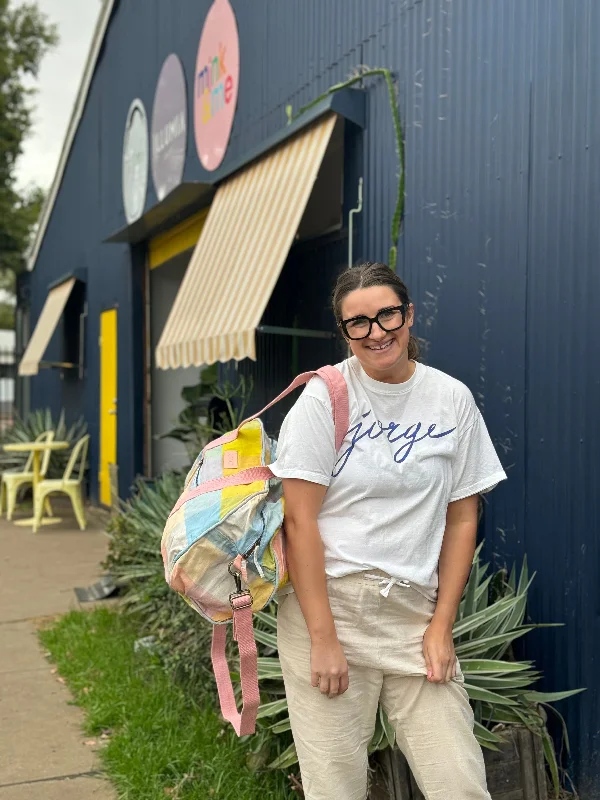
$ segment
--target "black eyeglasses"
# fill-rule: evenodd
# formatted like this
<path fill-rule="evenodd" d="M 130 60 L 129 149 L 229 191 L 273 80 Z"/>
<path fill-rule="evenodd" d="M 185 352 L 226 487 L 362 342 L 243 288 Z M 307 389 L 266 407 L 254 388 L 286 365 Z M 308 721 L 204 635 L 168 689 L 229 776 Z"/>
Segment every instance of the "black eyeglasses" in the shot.
<path fill-rule="evenodd" d="M 370 337 L 373 323 L 377 323 L 382 330 L 386 332 L 391 332 L 400 329 L 405 325 L 406 317 L 407 303 L 402 305 L 381 309 L 374 318 L 370 318 L 365 315 L 363 315 L 339 321 L 339 325 L 348 339 L 358 340 Z"/>

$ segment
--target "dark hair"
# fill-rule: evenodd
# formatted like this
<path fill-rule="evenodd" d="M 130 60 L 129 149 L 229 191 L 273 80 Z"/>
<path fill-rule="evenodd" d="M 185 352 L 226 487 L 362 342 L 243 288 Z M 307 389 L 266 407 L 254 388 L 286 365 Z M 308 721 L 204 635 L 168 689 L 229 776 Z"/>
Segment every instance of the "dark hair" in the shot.
<path fill-rule="evenodd" d="M 393 289 L 402 304 L 410 305 L 410 301 L 407 288 L 397 275 L 386 265 L 382 263 L 364 262 L 348 268 L 338 276 L 334 289 L 332 299 L 332 305 L 337 324 L 342 320 L 342 303 L 346 296 L 357 289 L 368 288 L 376 286 L 388 286 Z M 409 338 L 408 353 L 409 359 L 415 360 L 419 358 L 420 350 L 417 339 L 411 334 Z"/>

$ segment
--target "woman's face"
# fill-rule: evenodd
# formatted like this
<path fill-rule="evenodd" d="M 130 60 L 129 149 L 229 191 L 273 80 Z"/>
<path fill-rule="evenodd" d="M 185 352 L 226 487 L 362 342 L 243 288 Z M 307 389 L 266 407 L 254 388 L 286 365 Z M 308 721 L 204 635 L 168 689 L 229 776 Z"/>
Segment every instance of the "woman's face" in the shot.
<path fill-rule="evenodd" d="M 366 373 L 376 380 L 405 380 L 410 375 L 405 375 L 409 363 L 407 358 L 409 339 L 414 315 L 413 306 L 406 309 L 406 321 L 402 328 L 388 332 L 382 329 L 375 321 L 372 325 L 369 336 L 361 339 L 347 339 L 351 351 L 357 357 Z M 346 321 L 359 317 L 375 318 L 381 311 L 402 305 L 402 301 L 390 286 L 375 286 L 355 290 L 347 295 L 342 302 L 342 319 Z M 381 316 L 385 327 L 394 327 L 392 312 Z M 355 323 L 346 323 L 349 331 L 358 335 L 362 332 L 359 326 L 357 331 L 351 330 Z"/>

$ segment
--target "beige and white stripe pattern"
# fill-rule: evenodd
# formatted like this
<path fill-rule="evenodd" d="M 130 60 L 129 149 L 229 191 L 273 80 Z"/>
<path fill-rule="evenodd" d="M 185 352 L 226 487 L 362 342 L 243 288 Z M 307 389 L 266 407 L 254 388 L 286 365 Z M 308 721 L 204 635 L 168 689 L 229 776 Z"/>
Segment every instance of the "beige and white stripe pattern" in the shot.
<path fill-rule="evenodd" d="M 330 115 L 284 144 L 219 187 L 156 350 L 156 364 L 163 369 L 206 365 L 232 359 L 255 358 L 255 332 L 285 262 L 306 207 L 334 128 L 336 116 Z"/>
<path fill-rule="evenodd" d="M 50 290 L 34 331 L 30 339 L 18 369 L 19 376 L 30 376 L 37 375 L 45 353 L 59 322 L 76 282 L 76 278 L 70 278 Z"/>

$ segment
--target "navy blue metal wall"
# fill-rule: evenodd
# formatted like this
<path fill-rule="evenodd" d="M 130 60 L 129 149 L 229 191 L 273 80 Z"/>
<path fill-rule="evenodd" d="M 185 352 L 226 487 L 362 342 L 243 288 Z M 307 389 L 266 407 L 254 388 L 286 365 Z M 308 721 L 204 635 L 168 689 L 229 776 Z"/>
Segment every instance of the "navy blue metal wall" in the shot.
<path fill-rule="evenodd" d="M 600 385 L 595 360 L 600 324 L 596 306 L 600 280 L 600 235 L 597 220 L 600 192 L 600 59 L 594 46 L 600 35 L 600 6 L 592 0 L 305 0 L 232 0 L 240 29 L 242 70 L 237 114 L 227 159 L 237 158 L 285 125 L 285 105 L 299 107 L 362 65 L 394 69 L 406 140 L 406 212 L 397 265 L 412 291 L 428 362 L 464 380 L 476 394 L 510 479 L 491 495 L 486 512 L 487 550 L 497 566 L 526 554 L 538 575 L 531 591 L 530 615 L 536 621 L 565 621 L 568 627 L 532 634 L 525 650 L 546 673 L 545 688 L 590 687 L 584 697 L 565 703 L 574 754 L 573 768 L 584 800 L 600 798 L 600 627 L 598 478 Z M 141 463 L 141 253 L 100 241 L 125 224 L 121 196 L 121 158 L 124 120 L 132 98 L 140 96 L 150 114 L 156 81 L 163 60 L 172 50 L 181 55 L 191 87 L 197 47 L 209 0 L 121 0 L 113 16 L 86 108 L 33 277 L 32 319 L 38 316 L 50 282 L 68 270 L 87 266 L 90 309 L 86 350 L 87 380 L 63 390 L 58 375 L 49 372 L 34 381 L 33 405 L 66 405 L 70 414 L 85 413 L 93 433 L 92 466 L 97 465 L 98 321 L 101 309 L 119 305 L 119 459 L 124 491 Z M 365 202 L 360 256 L 386 260 L 398 177 L 397 161 L 387 93 L 382 82 L 368 82 L 368 126 L 364 136 Z M 203 180 L 191 129 L 184 180 Z M 149 186 L 147 209 L 157 201 Z"/>

